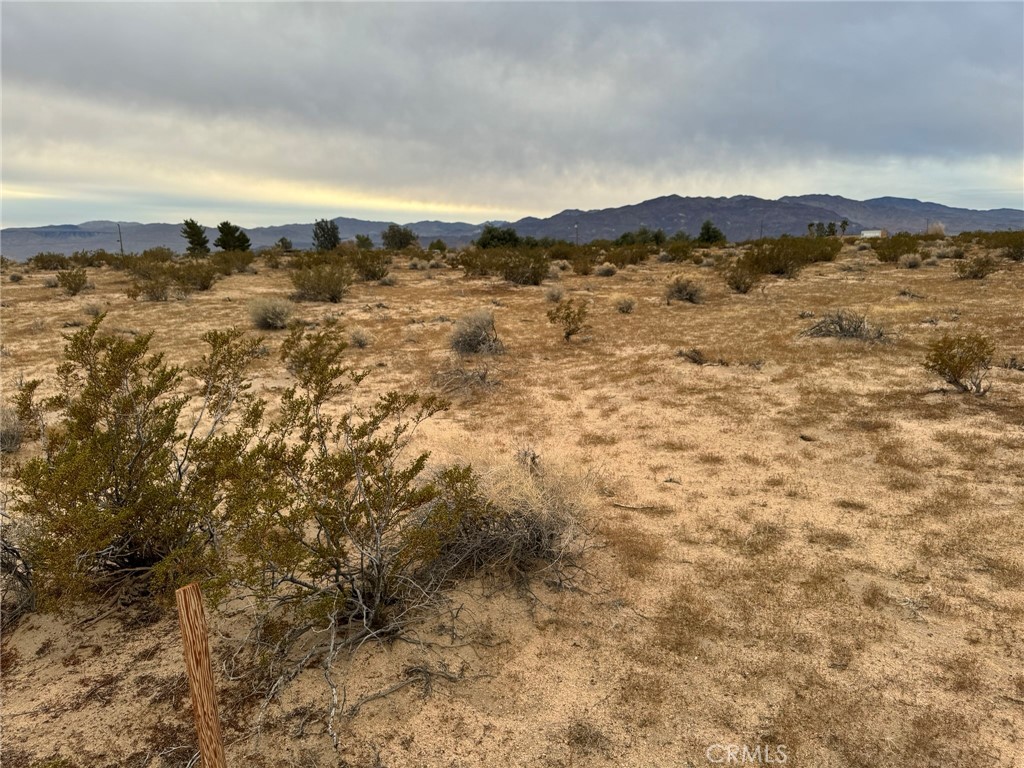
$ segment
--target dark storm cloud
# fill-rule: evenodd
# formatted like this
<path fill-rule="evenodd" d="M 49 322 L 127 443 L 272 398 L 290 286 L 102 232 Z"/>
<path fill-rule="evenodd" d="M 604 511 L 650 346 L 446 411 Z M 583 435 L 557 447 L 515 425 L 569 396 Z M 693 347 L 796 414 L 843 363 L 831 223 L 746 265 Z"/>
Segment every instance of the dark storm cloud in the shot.
<path fill-rule="evenodd" d="M 1024 62 L 1021 41 L 1024 7 L 1018 3 L 568 4 L 3 4 L 4 184 L 59 187 L 62 177 L 85 183 L 109 158 L 110 174 L 151 176 L 153 183 L 188 185 L 187 174 L 207 173 L 237 196 L 240 185 L 285 184 L 336 187 L 371 200 L 410 199 L 434 204 L 543 214 L 578 204 L 619 204 L 642 192 L 720 193 L 731 185 L 760 184 L 730 192 L 771 193 L 762 175 L 778 177 L 777 195 L 801 191 L 800 182 L 843 194 L 847 180 L 832 175 L 877 172 L 880 185 L 906 171 L 941 184 L 977 175 L 979 185 L 1020 186 L 1024 117 Z"/>

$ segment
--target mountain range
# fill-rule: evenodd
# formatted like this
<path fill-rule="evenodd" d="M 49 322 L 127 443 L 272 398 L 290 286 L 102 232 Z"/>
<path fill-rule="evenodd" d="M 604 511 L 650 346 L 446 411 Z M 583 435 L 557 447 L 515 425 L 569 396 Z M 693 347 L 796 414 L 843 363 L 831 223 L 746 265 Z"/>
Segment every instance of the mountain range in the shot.
<path fill-rule="evenodd" d="M 869 229 L 922 232 L 931 224 L 940 222 L 948 235 L 963 231 L 1024 229 L 1024 209 L 973 210 L 904 198 L 884 197 L 860 201 L 832 195 L 785 196 L 773 201 L 745 195 L 721 198 L 670 195 L 627 206 L 596 210 L 566 210 L 547 218 L 527 217 L 514 222 L 486 222 L 479 224 L 456 222 L 426 221 L 407 223 L 425 245 L 439 237 L 450 246 L 465 245 L 479 236 L 485 224 L 512 225 L 521 236 L 548 237 L 583 243 L 596 239 L 611 239 L 642 226 L 672 234 L 681 230 L 695 236 L 704 220 L 712 220 L 732 242 L 759 237 L 806 233 L 808 223 L 848 220 L 850 235 Z M 0 229 L 0 254 L 20 261 L 41 252 L 71 253 L 81 250 L 119 250 L 118 221 L 90 221 L 82 224 Z M 125 252 L 138 252 L 161 245 L 182 252 L 185 246 L 179 224 L 119 222 Z M 298 248 L 311 247 L 312 223 L 245 228 L 254 248 L 270 246 L 285 236 Z M 365 233 L 379 244 L 380 234 L 391 222 L 335 217 L 343 241 Z M 206 228 L 212 244 L 217 235 L 215 228 Z"/>

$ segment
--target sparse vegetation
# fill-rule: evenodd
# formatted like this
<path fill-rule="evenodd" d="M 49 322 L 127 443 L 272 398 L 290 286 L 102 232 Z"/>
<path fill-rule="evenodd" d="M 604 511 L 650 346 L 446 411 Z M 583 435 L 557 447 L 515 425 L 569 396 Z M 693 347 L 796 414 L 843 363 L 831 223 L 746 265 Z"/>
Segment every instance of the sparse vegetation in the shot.
<path fill-rule="evenodd" d="M 59 272 L 56 277 L 58 284 L 68 296 L 74 296 L 81 292 L 86 286 L 88 281 L 85 268 L 74 268 L 66 271 Z"/>
<path fill-rule="evenodd" d="M 958 261 L 954 266 L 954 270 L 958 278 L 963 279 L 971 279 L 978 280 L 983 279 L 996 270 L 997 266 L 997 262 L 990 256 L 986 255 L 977 256 L 971 259 Z"/>
<path fill-rule="evenodd" d="M 636 306 L 636 301 L 633 297 L 621 294 L 616 294 L 611 297 L 612 303 L 616 310 L 618 312 L 622 314 L 632 314 Z"/>
<path fill-rule="evenodd" d="M 302 300 L 337 303 L 345 296 L 352 281 L 351 270 L 341 261 L 336 261 L 316 263 L 309 266 L 301 266 L 291 272 L 290 278 L 296 290 L 295 298 Z"/>

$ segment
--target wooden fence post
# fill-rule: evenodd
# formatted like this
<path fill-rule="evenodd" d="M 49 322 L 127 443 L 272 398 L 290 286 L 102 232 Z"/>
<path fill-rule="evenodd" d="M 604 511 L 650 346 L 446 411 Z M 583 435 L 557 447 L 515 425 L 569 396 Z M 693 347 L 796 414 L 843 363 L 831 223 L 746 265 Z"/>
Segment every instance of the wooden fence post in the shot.
<path fill-rule="evenodd" d="M 216 699 L 206 622 L 203 607 L 201 590 L 196 582 L 176 590 L 176 600 L 183 641 L 185 662 L 188 676 L 202 764 L 206 768 L 226 768 L 226 764 Z"/>

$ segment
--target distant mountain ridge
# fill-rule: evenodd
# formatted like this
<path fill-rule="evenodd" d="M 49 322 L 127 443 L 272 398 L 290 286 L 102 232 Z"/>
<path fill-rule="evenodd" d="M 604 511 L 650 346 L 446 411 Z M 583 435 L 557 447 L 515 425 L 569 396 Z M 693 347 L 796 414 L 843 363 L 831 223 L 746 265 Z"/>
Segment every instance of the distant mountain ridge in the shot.
<path fill-rule="evenodd" d="M 725 198 L 665 196 L 622 207 L 585 211 L 569 209 L 547 218 L 528 217 L 510 223 L 521 235 L 587 242 L 596 239 L 611 239 L 642 226 L 671 234 L 681 230 L 696 236 L 703 221 L 710 219 L 733 241 L 785 234 L 806 234 L 808 223 L 848 220 L 851 235 L 866 229 L 923 232 L 930 223 L 942 222 L 948 235 L 970 230 L 1024 229 L 1024 210 L 1006 208 L 980 211 L 903 198 L 885 197 L 862 201 L 832 195 L 814 194 L 768 200 L 746 195 Z M 119 247 L 116 221 L 93 221 L 72 225 L 0 229 L 0 254 L 20 261 L 43 251 L 69 254 L 79 250 L 105 249 L 115 252 Z M 137 252 L 160 245 L 182 253 L 186 245 L 180 234 L 181 224 L 120 222 L 125 252 Z M 417 234 L 424 246 L 438 237 L 450 245 L 464 245 L 479 236 L 485 223 L 422 221 L 405 224 Z M 245 228 L 255 248 L 271 246 L 284 236 L 297 248 L 311 247 L 313 223 Z M 368 234 L 378 243 L 381 232 L 392 222 L 335 217 L 342 240 L 354 239 L 356 234 Z M 212 244 L 217 230 L 207 227 Z"/>

